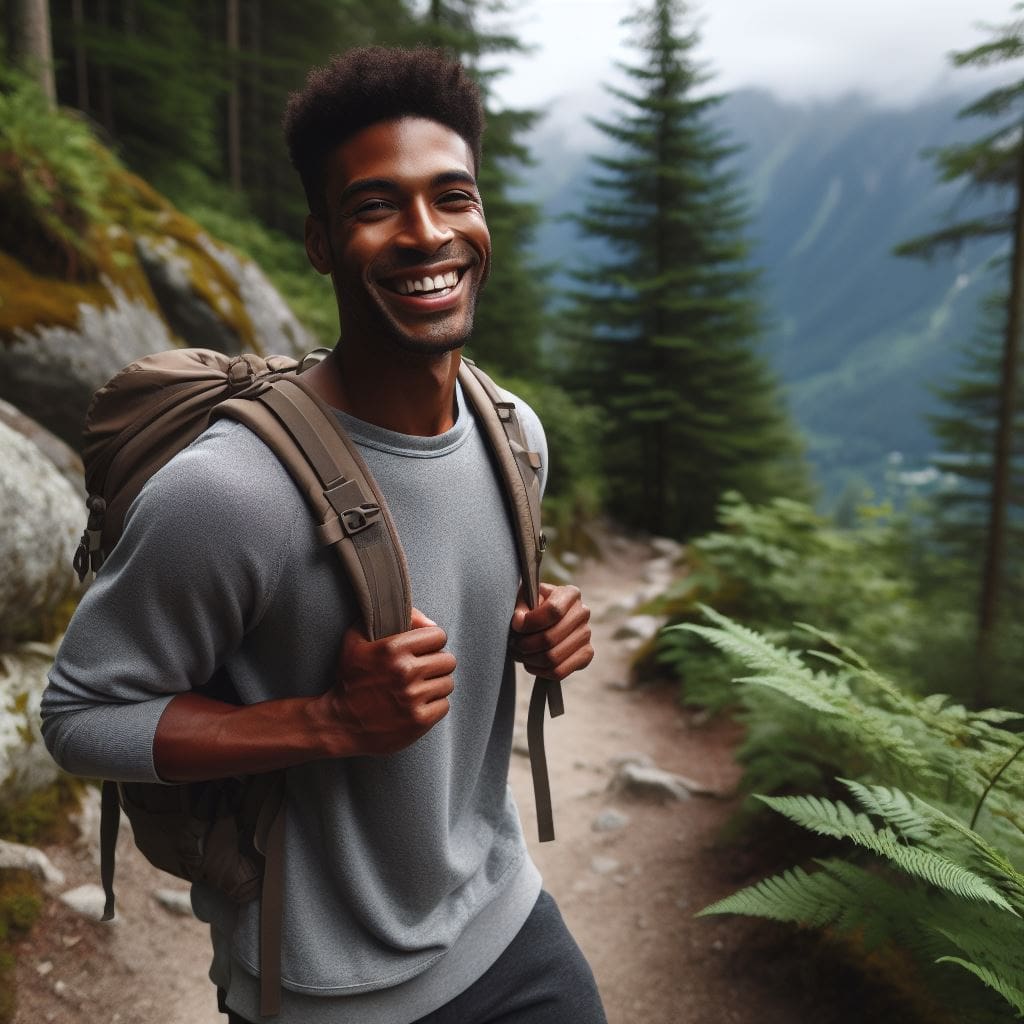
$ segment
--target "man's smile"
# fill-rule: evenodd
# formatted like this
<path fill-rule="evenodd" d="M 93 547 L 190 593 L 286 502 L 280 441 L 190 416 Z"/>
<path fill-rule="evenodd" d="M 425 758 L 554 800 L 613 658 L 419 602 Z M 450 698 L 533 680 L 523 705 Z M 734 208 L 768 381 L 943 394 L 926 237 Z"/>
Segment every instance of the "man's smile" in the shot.
<path fill-rule="evenodd" d="M 403 295 L 410 295 L 414 293 L 432 294 L 436 295 L 448 292 L 457 285 L 463 273 L 462 269 L 443 272 L 436 272 L 419 276 L 411 276 L 383 282 L 384 287 Z"/>
<path fill-rule="evenodd" d="M 414 267 L 384 276 L 378 276 L 375 281 L 384 301 L 405 310 L 429 313 L 445 311 L 459 305 L 463 298 L 465 277 L 474 264 L 454 264 L 451 260 L 433 265 Z"/>

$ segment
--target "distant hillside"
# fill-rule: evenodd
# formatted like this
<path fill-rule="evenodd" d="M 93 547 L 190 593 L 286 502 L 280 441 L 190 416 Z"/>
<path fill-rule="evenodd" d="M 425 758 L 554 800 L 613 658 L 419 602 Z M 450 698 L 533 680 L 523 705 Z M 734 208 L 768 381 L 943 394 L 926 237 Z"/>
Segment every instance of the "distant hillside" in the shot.
<path fill-rule="evenodd" d="M 962 100 L 949 98 L 907 110 L 882 110 L 857 97 L 809 106 L 783 104 L 765 92 L 742 91 L 732 95 L 719 110 L 720 124 L 744 149 L 735 162 L 751 206 L 751 263 L 764 269 L 762 292 L 768 326 L 763 348 L 784 383 L 794 415 L 808 437 L 811 455 L 826 493 L 834 497 L 848 481 L 866 480 L 878 489 L 884 483 L 893 452 L 901 452 L 903 468 L 924 465 L 934 448 L 925 417 L 937 405 L 930 389 L 955 372 L 960 344 L 971 337 L 979 300 L 995 283 L 988 264 L 997 246 L 977 245 L 954 258 L 926 264 L 891 256 L 894 244 L 933 228 L 950 208 L 966 211 L 960 191 L 936 185 L 931 164 L 921 156 L 922 150 L 976 135 L 983 126 L 956 120 Z M 586 193 L 586 150 L 604 142 L 582 121 L 587 111 L 607 116 L 607 99 L 599 95 L 589 103 L 577 96 L 555 105 L 536 133 L 533 149 L 539 161 L 524 182 L 524 191 L 543 203 L 546 216 L 537 245 L 539 259 L 554 270 L 556 283 L 564 283 L 567 270 L 590 256 L 571 225 L 559 216 L 579 209 Z"/>

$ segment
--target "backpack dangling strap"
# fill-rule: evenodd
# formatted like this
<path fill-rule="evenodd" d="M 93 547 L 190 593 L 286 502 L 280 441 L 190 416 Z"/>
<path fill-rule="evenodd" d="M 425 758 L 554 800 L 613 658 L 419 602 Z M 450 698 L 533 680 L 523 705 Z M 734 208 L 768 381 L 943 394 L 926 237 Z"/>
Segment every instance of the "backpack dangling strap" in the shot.
<path fill-rule="evenodd" d="M 118 794 L 118 783 L 108 780 L 102 782 L 101 797 L 100 848 L 100 865 L 101 883 L 106 898 L 101 921 L 109 921 L 114 919 L 115 898 L 113 888 L 116 844 L 118 835 L 121 809 Z"/>
<path fill-rule="evenodd" d="M 459 373 L 459 380 L 484 429 L 500 470 L 510 502 L 526 600 L 530 608 L 536 607 L 539 600 L 540 565 L 547 542 L 541 528 L 540 489 L 537 471 L 540 465 L 538 453 L 529 451 L 514 403 L 505 400 L 487 375 L 468 359 L 463 358 Z M 554 840 L 553 812 L 544 741 L 544 712 L 547 705 L 553 718 L 565 713 L 560 681 L 537 676 L 535 680 L 528 711 L 527 736 L 540 842 Z"/>
<path fill-rule="evenodd" d="M 260 1017 L 276 1016 L 280 1011 L 282 931 L 284 896 L 284 846 L 286 811 L 283 773 L 277 772 L 261 777 L 257 788 L 262 794 L 261 806 L 253 837 L 254 844 L 265 860 L 260 899 L 259 939 L 260 947 Z"/>

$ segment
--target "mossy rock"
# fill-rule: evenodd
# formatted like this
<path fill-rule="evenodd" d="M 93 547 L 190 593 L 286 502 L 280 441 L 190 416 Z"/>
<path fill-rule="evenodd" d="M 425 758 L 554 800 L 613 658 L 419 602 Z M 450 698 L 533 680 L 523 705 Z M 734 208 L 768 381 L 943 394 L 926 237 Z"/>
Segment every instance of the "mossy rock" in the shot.
<path fill-rule="evenodd" d="M 38 255 L 53 252 L 52 210 L 33 210 L 24 195 L 12 197 L 19 202 L 20 242 L 5 236 L 0 257 L 0 395 L 76 448 L 91 394 L 124 365 L 146 355 L 176 346 L 205 347 L 227 352 L 302 354 L 316 345 L 256 264 L 212 238 L 143 180 L 119 167 L 109 154 L 98 162 L 106 177 L 101 215 L 83 225 L 80 215 L 67 226 L 79 255 L 72 272 Z M 3 191 L 5 179 L 0 175 L 0 209 L 11 205 L 12 195 Z"/>
<path fill-rule="evenodd" d="M 0 521 L 5 525 L 0 533 L 0 563 L 5 567 L 0 576 L 0 651 L 21 641 L 50 639 L 53 634 L 53 616 L 77 590 L 72 561 L 84 523 L 82 488 L 76 489 L 32 440 L 0 420 Z"/>
<path fill-rule="evenodd" d="M 0 806 L 8 807 L 36 792 L 54 784 L 59 775 L 58 769 L 45 747 L 40 730 L 40 703 L 55 652 L 55 645 L 32 643 L 19 646 L 15 651 L 0 655 Z"/>

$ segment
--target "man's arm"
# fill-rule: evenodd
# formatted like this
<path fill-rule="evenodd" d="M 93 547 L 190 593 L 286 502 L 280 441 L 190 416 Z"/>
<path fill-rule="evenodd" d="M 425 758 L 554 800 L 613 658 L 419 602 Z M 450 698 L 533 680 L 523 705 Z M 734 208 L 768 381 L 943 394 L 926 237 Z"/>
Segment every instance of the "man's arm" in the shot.
<path fill-rule="evenodd" d="M 196 693 L 262 617 L 293 554 L 292 536 L 313 528 L 308 516 L 281 513 L 281 496 L 290 498 L 293 486 L 284 469 L 256 438 L 234 424 L 220 424 L 152 477 L 129 512 L 124 535 L 77 609 L 57 656 L 42 706 L 44 739 L 55 760 L 71 774 L 134 782 L 175 781 L 263 771 L 324 756 L 388 752 L 413 742 L 446 712 L 453 658 L 442 651 L 444 631 L 417 613 L 413 630 L 372 644 L 356 630 L 338 631 L 333 687 L 329 668 L 320 695 L 288 696 L 290 679 L 269 680 L 266 690 L 283 698 L 241 708 L 213 701 Z"/>
<path fill-rule="evenodd" d="M 343 636 L 334 687 L 318 697 L 281 699 L 241 707 L 222 703 L 192 692 L 180 694 L 171 700 L 160 719 L 154 739 L 154 765 L 160 777 L 167 782 L 191 781 L 276 770 L 315 759 L 394 753 L 414 743 L 448 713 L 456 658 L 442 649 L 447 641 L 445 632 L 417 609 L 413 609 L 411 630 L 371 642 L 358 627 L 350 627 Z"/>

